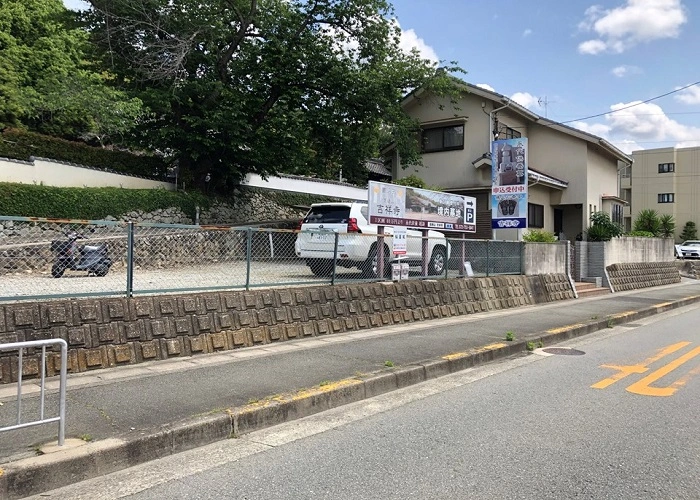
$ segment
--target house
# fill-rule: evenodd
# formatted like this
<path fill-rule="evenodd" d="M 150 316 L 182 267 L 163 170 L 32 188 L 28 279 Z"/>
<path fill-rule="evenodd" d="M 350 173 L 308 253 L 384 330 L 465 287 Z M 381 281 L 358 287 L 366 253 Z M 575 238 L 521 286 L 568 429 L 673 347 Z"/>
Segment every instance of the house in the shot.
<path fill-rule="evenodd" d="M 696 227 L 700 227 L 700 147 L 678 148 L 674 147 L 632 151 L 633 167 L 623 171 L 621 187 L 625 196 L 631 200 L 631 206 L 624 213 L 626 227 L 630 228 L 638 213 L 645 209 L 653 209 L 659 213 L 672 215 L 676 223 L 676 241 L 686 222 L 694 222 Z"/>
<path fill-rule="evenodd" d="M 608 212 L 615 221 L 622 223 L 623 208 L 628 202 L 619 196 L 619 171 L 631 163 L 631 158 L 602 138 L 539 116 L 502 95 L 467 83 L 460 83 L 462 89 L 456 104 L 420 89 L 405 97 L 402 104 L 405 111 L 421 123 L 420 138 L 423 166 L 403 165 L 395 146 L 389 146 L 383 152 L 395 180 L 415 174 L 431 185 L 439 186 L 448 192 L 472 196 L 477 199 L 477 238 L 518 239 L 517 231 L 512 229 L 491 230 L 491 140 L 498 139 L 528 138 L 529 195 L 528 200 L 528 227 L 552 231 L 563 239 L 573 240 L 587 228 L 590 214 L 599 211 Z"/>

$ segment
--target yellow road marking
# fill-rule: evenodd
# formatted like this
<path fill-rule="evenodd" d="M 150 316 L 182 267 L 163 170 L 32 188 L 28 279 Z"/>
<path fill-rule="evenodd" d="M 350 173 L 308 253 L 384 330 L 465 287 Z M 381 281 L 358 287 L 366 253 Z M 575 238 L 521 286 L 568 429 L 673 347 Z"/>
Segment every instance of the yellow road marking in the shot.
<path fill-rule="evenodd" d="M 604 379 L 597 383 L 592 385 L 591 388 L 603 389 L 628 376 L 635 373 L 644 373 L 648 370 L 648 366 L 664 357 L 677 351 L 689 345 L 692 342 L 680 342 L 659 350 L 655 355 L 648 358 L 640 364 L 634 365 L 619 366 L 615 365 L 602 365 L 601 368 L 608 368 L 620 371 L 609 378 Z"/>
<path fill-rule="evenodd" d="M 661 388 L 648 386 L 651 384 L 700 354 L 700 347 L 698 347 L 664 366 L 635 383 L 627 387 L 627 391 L 636 394 L 650 396 L 672 396 L 679 388 L 675 385 L 678 381 L 670 386 Z M 684 379 L 686 379 L 683 383 L 687 382 L 689 373 Z"/>

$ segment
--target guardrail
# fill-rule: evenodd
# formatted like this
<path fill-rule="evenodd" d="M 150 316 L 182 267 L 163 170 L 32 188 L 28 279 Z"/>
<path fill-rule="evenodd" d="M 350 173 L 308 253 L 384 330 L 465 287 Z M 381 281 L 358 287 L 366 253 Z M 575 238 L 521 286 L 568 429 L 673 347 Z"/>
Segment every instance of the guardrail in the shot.
<path fill-rule="evenodd" d="M 441 279 L 465 275 L 486 276 L 501 274 L 522 274 L 522 242 L 416 237 L 407 237 L 408 256 L 394 257 L 391 236 L 384 236 L 385 254 L 378 260 L 378 236 L 371 234 L 244 227 L 124 222 L 116 221 L 54 219 L 0 216 L 0 301 L 37 300 L 77 297 L 113 296 L 131 296 L 142 294 L 244 289 L 298 285 L 314 285 L 361 281 L 392 280 L 391 266 L 385 266 L 384 273 L 378 272 L 375 260 L 409 262 L 413 268 L 406 279 Z"/>
<path fill-rule="evenodd" d="M 63 446 L 65 437 L 66 392 L 67 374 L 67 342 L 62 339 L 47 339 L 41 340 L 20 342 L 4 344 L 0 344 L 0 352 L 17 350 L 17 389 L 16 412 L 16 424 L 0 427 L 0 432 L 10 431 L 28 427 L 58 422 L 58 445 Z M 38 418 L 32 421 L 22 422 L 22 390 L 24 359 L 24 350 L 37 348 L 41 347 L 40 362 L 40 397 L 38 413 Z M 58 416 L 46 418 L 46 363 L 47 347 L 56 345 L 60 346 L 60 362 Z"/>

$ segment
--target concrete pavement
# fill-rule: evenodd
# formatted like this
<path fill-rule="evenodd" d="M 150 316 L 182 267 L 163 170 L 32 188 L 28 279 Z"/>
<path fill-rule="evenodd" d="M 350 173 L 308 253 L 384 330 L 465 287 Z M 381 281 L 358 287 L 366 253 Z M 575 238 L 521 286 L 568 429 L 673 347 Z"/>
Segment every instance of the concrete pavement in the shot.
<path fill-rule="evenodd" d="M 505 356 L 527 354 L 528 342 L 546 345 L 679 307 L 700 303 L 700 281 L 684 279 L 680 284 L 520 308 L 285 342 L 220 353 L 88 372 L 69 376 L 68 384 L 66 433 L 73 445 L 50 453 L 42 446 L 56 439 L 55 424 L 0 434 L 0 498 L 19 498 L 118 470 L 129 466 L 362 399 Z M 0 391 L 0 426 L 10 424 L 15 415 L 15 386 L 1 386 Z M 24 411 L 31 413 L 38 405 L 38 387 L 31 380 L 22 391 L 33 394 L 24 401 Z M 47 408 L 55 408 L 56 392 L 51 392 Z M 506 341 L 507 332 L 513 332 L 514 341 Z"/>

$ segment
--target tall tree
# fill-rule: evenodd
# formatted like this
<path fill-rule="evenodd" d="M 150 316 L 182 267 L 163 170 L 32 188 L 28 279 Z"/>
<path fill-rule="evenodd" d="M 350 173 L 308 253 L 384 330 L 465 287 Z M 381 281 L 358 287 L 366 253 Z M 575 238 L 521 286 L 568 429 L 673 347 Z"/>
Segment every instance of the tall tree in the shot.
<path fill-rule="evenodd" d="M 357 181 L 367 178 L 363 161 L 379 152 L 381 138 L 396 139 L 405 160 L 417 159 L 417 146 L 412 139 L 416 124 L 404 114 L 399 104 L 406 90 L 427 84 L 446 90 L 453 81 L 433 63 L 400 49 L 400 29 L 392 19 L 393 9 L 386 0 L 146 0 L 90 0 L 93 7 L 87 17 L 94 39 L 104 51 L 105 61 L 128 83 L 141 90 L 140 96 L 153 112 L 153 119 L 143 126 L 145 145 L 171 152 L 178 160 L 184 176 L 199 182 L 209 172 L 215 185 L 234 185 L 249 171 L 266 175 L 282 171 L 336 178 L 341 167 L 344 176 Z"/>
<path fill-rule="evenodd" d="M 91 47 L 87 32 L 78 26 L 74 14 L 66 9 L 61 0 L 3 0 L 0 4 L 0 125 L 22 126 L 38 131 L 73 139 L 89 134 L 103 143 L 107 137 L 121 134 L 134 127 L 135 121 L 143 112 L 141 101 L 127 96 L 124 92 L 109 86 L 110 76 L 96 68 L 90 62 L 88 56 Z"/>

